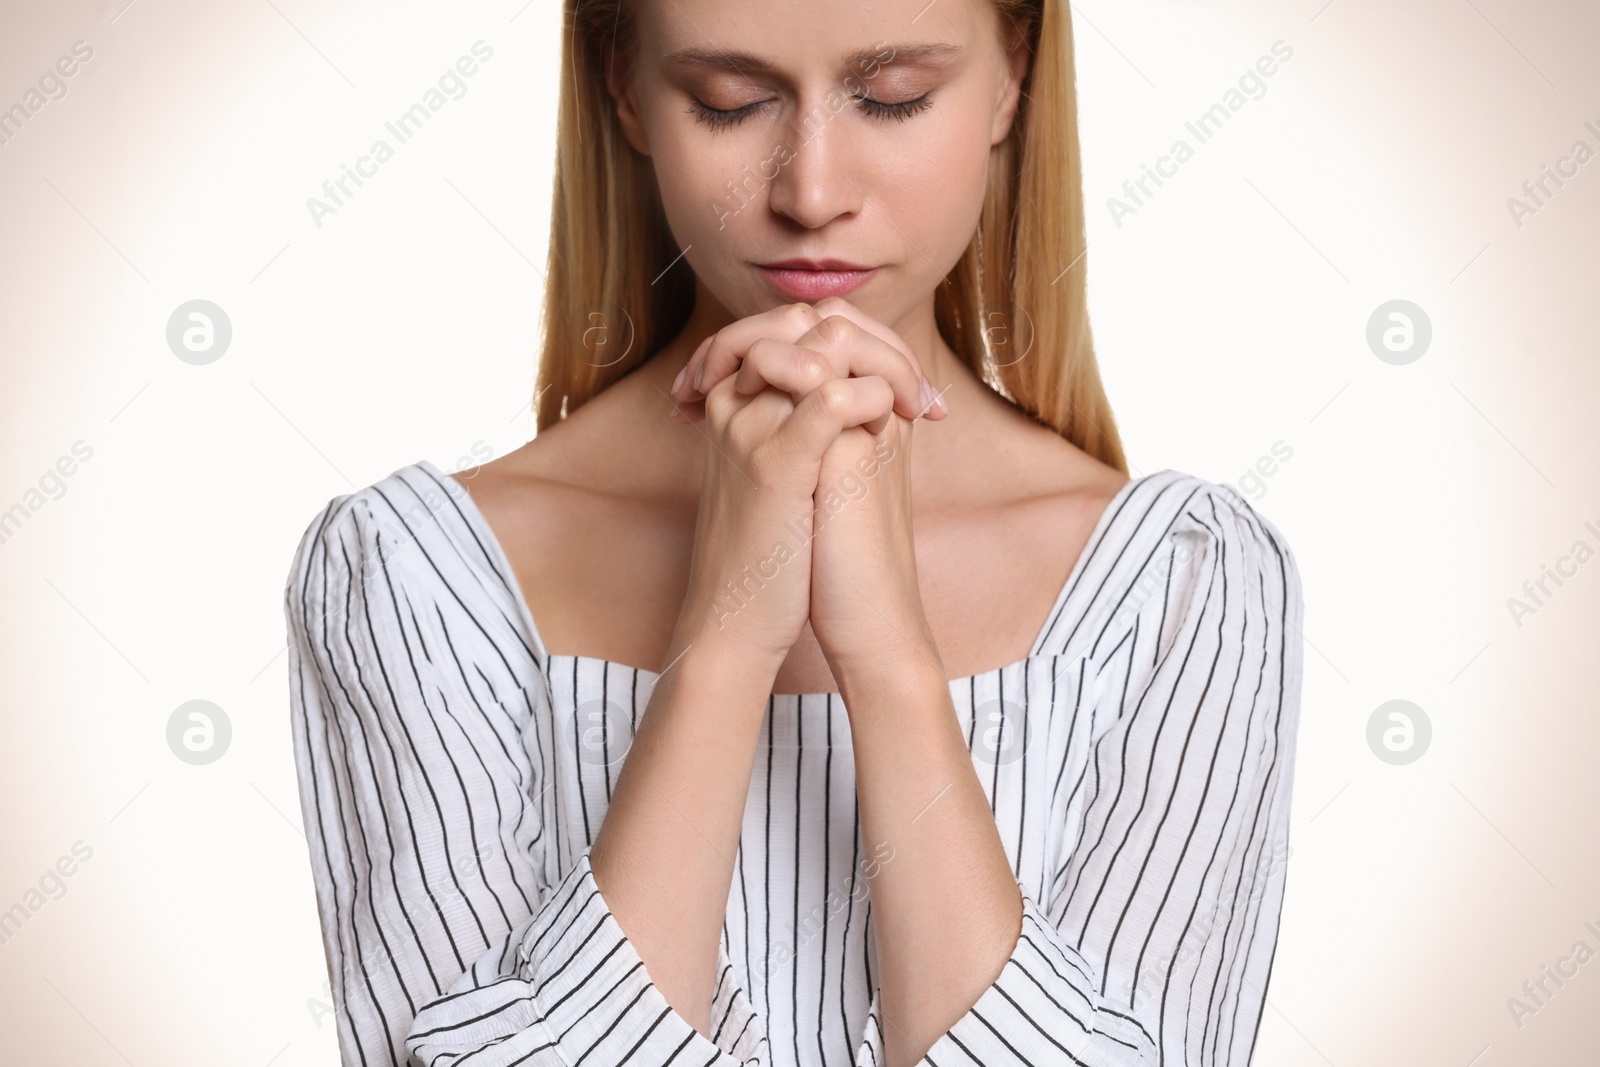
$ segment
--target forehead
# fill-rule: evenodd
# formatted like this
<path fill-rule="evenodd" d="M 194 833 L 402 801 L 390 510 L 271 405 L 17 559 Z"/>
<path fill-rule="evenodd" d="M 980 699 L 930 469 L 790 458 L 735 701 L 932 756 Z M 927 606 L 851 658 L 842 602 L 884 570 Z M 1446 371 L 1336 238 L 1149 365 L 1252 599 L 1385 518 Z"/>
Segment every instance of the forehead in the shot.
<path fill-rule="evenodd" d="M 952 65 L 973 52 L 995 32 L 982 15 L 993 12 L 990 0 L 817 0 L 636 0 L 640 50 L 668 71 L 719 70 L 747 74 L 782 74 L 822 69 L 839 74 L 882 66 L 937 67 Z"/>
<path fill-rule="evenodd" d="M 965 46 L 947 41 L 920 41 L 895 43 L 881 40 L 869 47 L 855 49 L 833 57 L 832 61 L 841 68 L 856 69 L 873 65 L 940 65 L 958 57 L 966 51 Z M 708 45 L 692 45 L 672 50 L 659 58 L 663 66 L 674 69 L 715 68 L 743 72 L 776 73 L 784 65 L 781 57 L 731 49 L 721 49 Z"/>

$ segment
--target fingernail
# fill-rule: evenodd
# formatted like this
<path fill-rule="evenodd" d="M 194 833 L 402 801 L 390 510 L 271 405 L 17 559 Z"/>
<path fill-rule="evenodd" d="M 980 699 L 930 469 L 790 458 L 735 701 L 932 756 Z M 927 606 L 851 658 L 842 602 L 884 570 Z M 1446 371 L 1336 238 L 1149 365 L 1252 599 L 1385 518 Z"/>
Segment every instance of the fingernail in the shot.
<path fill-rule="evenodd" d="M 682 384 L 688 369 L 687 364 L 677 375 L 670 389 L 671 394 L 676 395 Z"/>
<path fill-rule="evenodd" d="M 694 388 L 696 392 L 701 392 L 701 384 L 705 368 L 704 362 L 697 367 L 694 379 Z"/>
<path fill-rule="evenodd" d="M 937 409 L 936 393 L 928 379 L 923 379 L 920 388 L 920 396 L 923 417 Z"/>
<path fill-rule="evenodd" d="M 942 393 L 935 390 L 935 405 L 941 414 L 948 415 L 950 410 L 948 403 Z"/>

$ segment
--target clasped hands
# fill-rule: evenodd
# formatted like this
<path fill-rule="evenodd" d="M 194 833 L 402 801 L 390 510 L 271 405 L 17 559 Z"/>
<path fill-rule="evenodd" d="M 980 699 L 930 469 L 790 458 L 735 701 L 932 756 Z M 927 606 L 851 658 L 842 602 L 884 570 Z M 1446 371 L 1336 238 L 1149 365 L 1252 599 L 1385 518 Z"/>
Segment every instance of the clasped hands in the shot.
<path fill-rule="evenodd" d="M 916 354 L 896 333 L 840 297 L 829 297 L 813 305 L 791 304 L 736 321 L 703 341 L 673 384 L 674 418 L 704 425 L 708 449 L 690 596 L 715 619 L 717 631 L 736 630 L 740 646 L 781 659 L 807 622 L 841 686 L 847 674 L 890 672 L 915 660 L 940 663 L 918 589 L 911 516 L 911 420 L 944 418 L 950 410 L 923 372 Z"/>

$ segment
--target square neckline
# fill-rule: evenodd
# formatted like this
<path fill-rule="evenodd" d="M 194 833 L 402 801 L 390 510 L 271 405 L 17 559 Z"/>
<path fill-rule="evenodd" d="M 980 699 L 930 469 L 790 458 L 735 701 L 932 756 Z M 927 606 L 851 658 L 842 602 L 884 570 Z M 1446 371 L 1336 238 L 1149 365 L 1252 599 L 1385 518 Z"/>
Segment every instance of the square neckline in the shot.
<path fill-rule="evenodd" d="M 461 513 L 492 557 L 491 562 L 500 572 L 521 619 L 546 662 L 560 660 L 614 667 L 649 677 L 653 681 L 662 676 L 650 669 L 586 654 L 551 653 L 540 632 L 515 572 L 501 542 L 464 483 L 452 474 L 443 471 L 426 458 L 416 464 L 436 480 L 455 486 L 460 494 L 451 493 Z M 1065 606 L 1076 593 L 1083 572 L 1100 547 L 1107 529 L 1127 497 L 1136 486 L 1163 471 L 1129 478 L 1116 492 L 1098 516 L 1090 535 L 1045 617 L 1026 655 L 1018 660 L 972 674 L 948 679 L 949 686 L 967 685 L 976 681 L 1012 671 L 1041 656 L 1040 645 L 1057 624 Z M 840 696 L 838 690 L 819 692 L 770 694 L 774 699 L 791 700 L 819 699 Z"/>

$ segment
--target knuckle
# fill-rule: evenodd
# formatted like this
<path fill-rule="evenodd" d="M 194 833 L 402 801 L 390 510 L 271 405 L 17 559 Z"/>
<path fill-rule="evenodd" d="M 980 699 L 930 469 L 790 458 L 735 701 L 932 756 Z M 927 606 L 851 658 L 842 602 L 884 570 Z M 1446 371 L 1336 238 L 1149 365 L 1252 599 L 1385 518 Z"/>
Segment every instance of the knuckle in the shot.
<path fill-rule="evenodd" d="M 816 326 L 816 332 L 820 338 L 832 345 L 842 345 L 851 341 L 855 336 L 858 328 L 852 320 L 840 315 L 834 315 L 824 319 Z"/>
<path fill-rule="evenodd" d="M 821 354 L 808 351 L 800 360 L 800 370 L 807 382 L 814 387 L 820 386 L 833 377 L 833 370 L 831 364 Z"/>
<path fill-rule="evenodd" d="M 822 384 L 817 390 L 818 402 L 824 411 L 833 417 L 843 414 L 850 401 L 850 388 L 840 379 L 833 379 Z"/>
<path fill-rule="evenodd" d="M 737 412 L 737 406 L 733 388 L 729 383 L 732 379 L 725 379 L 718 382 L 704 398 L 706 416 L 716 424 L 726 424 Z"/>

